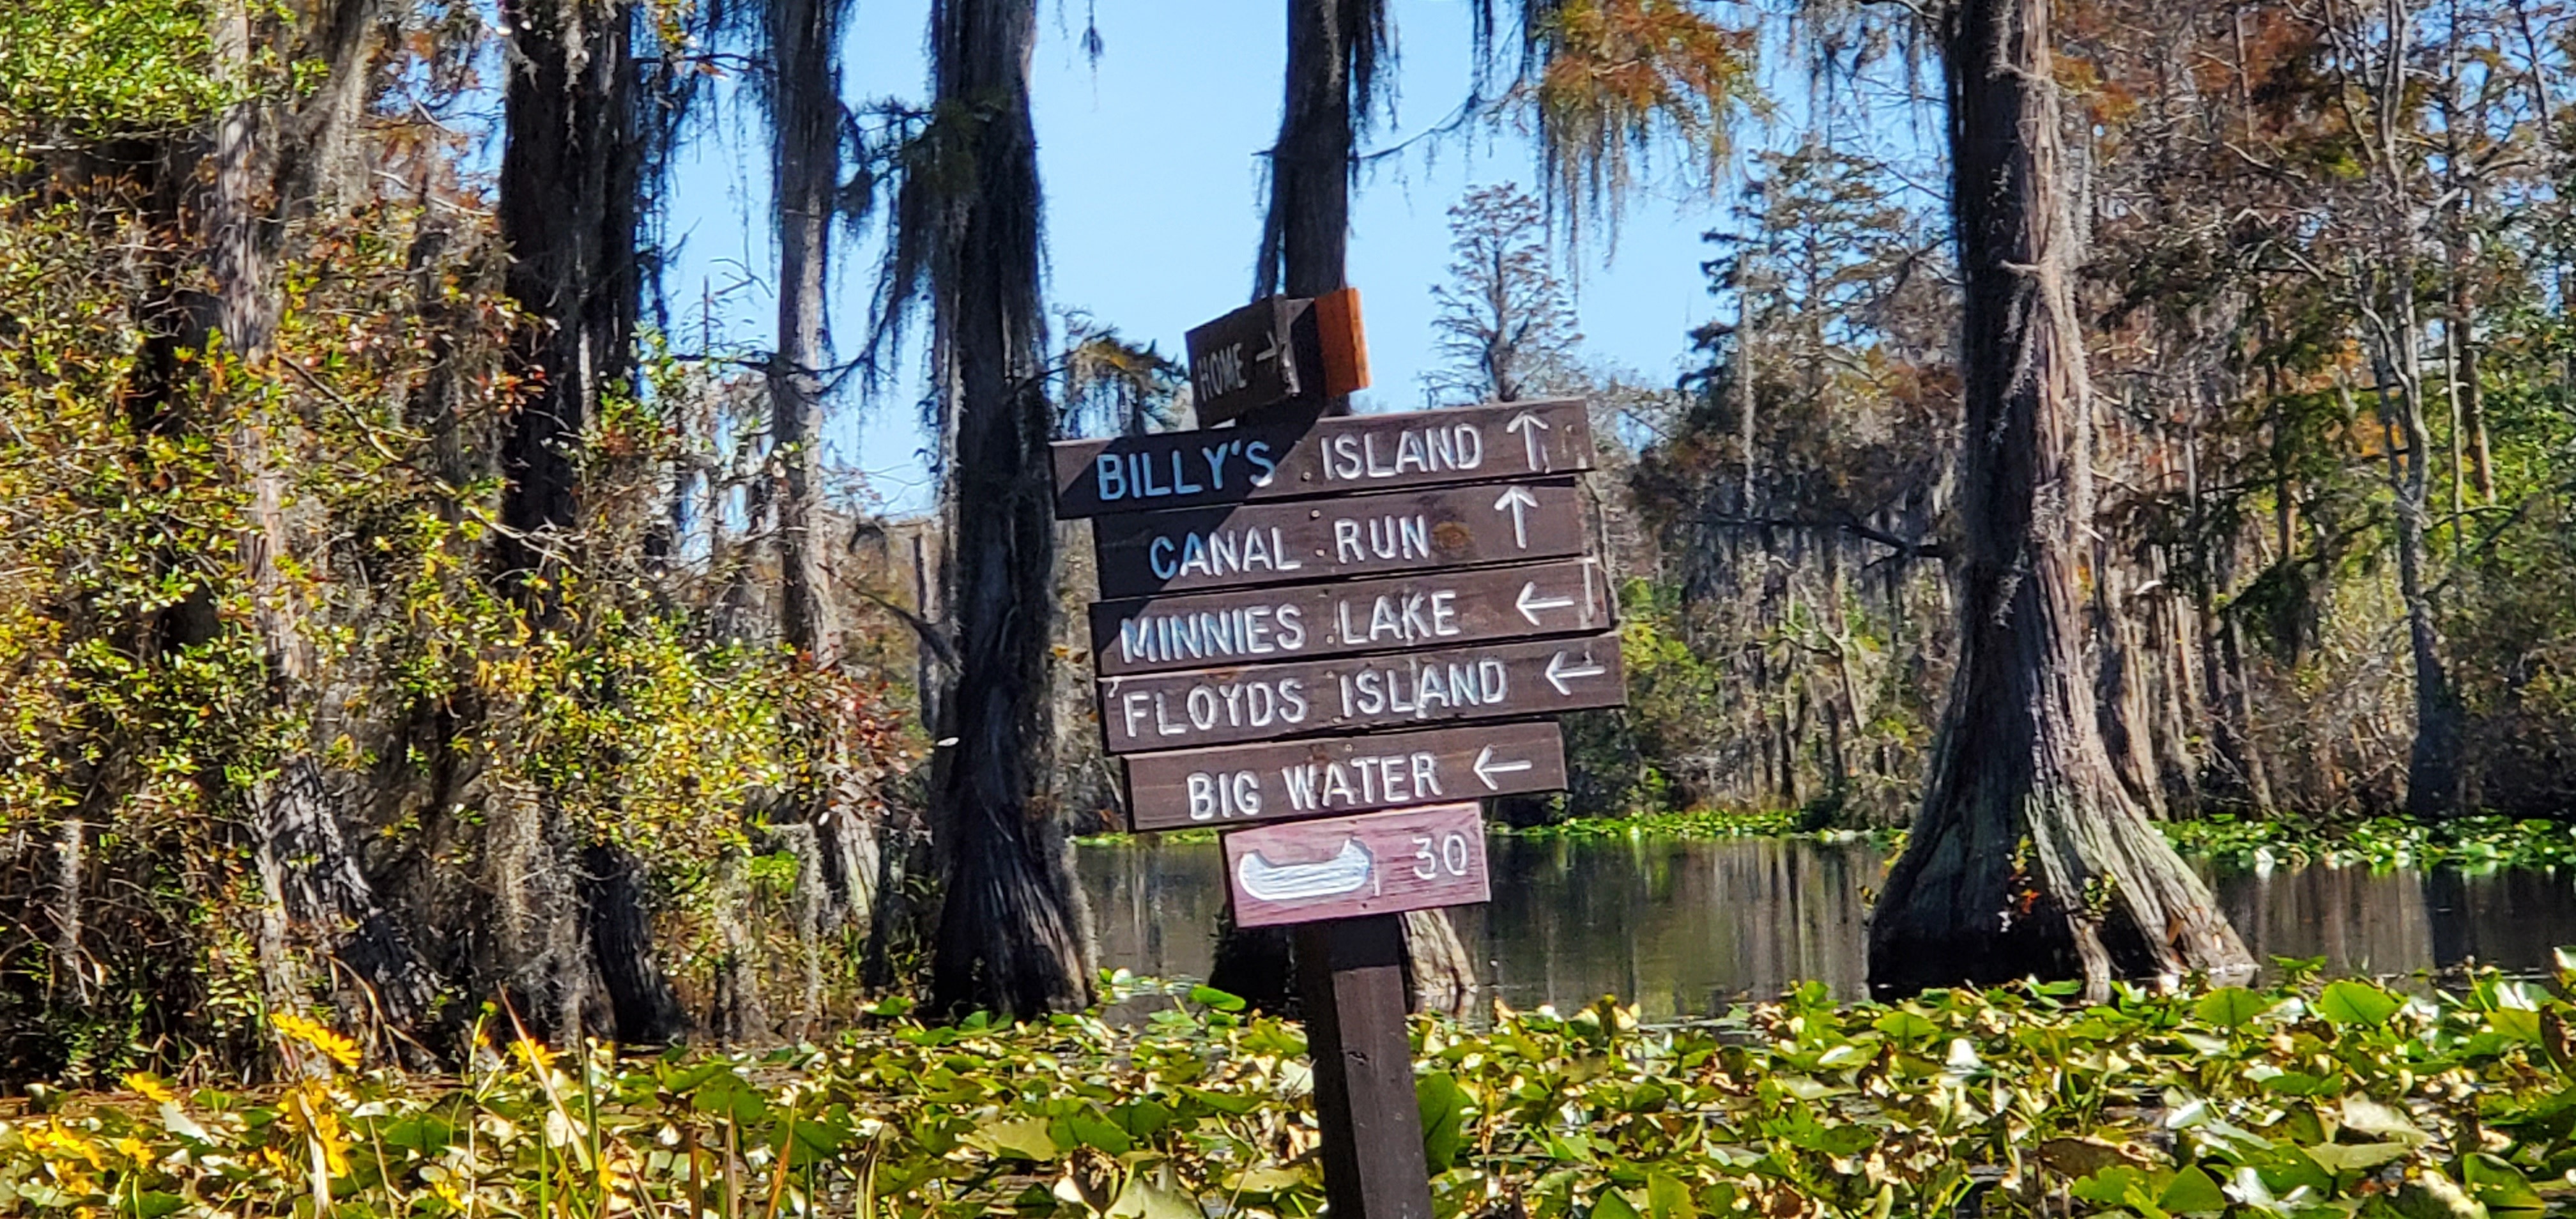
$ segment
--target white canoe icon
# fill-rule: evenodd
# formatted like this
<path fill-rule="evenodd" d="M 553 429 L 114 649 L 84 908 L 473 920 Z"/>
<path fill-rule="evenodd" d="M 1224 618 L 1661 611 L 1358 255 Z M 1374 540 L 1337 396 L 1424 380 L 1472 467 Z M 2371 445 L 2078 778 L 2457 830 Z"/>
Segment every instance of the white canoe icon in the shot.
<path fill-rule="evenodd" d="M 1256 850 L 1241 856 L 1236 869 L 1238 885 L 1245 894 L 1264 901 L 1285 901 L 1337 895 L 1358 890 L 1368 883 L 1373 862 L 1371 854 L 1357 838 L 1348 838 L 1335 857 L 1311 864 L 1272 864 Z"/>

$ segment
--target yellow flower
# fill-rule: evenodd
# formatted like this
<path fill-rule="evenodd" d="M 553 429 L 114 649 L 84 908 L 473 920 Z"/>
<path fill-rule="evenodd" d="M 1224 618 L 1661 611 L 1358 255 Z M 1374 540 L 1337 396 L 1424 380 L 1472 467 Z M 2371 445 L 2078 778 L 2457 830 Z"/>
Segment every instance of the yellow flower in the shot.
<path fill-rule="evenodd" d="M 129 1088 L 155 1103 L 175 1103 L 178 1099 L 177 1094 L 162 1080 L 149 1072 L 135 1072 L 125 1076 L 124 1081 Z"/>
<path fill-rule="evenodd" d="M 512 1049 L 528 1066 L 532 1071 L 541 1075 L 551 1070 L 554 1064 L 554 1053 L 541 1043 L 529 1038 L 519 1038 L 512 1043 Z"/>
<path fill-rule="evenodd" d="M 318 1084 L 308 1083 L 287 1096 L 284 1108 L 290 1127 L 300 1130 L 323 1153 L 330 1176 L 342 1176 L 348 1173 L 346 1154 L 347 1141 L 344 1136 L 338 1111 L 332 1108 L 327 1090 Z"/>
<path fill-rule="evenodd" d="M 292 1012 L 280 1012 L 271 1014 L 271 1024 L 287 1038 L 308 1045 L 322 1053 L 345 1069 L 355 1069 L 359 1063 L 360 1053 L 358 1046 L 350 1039 L 316 1021 Z"/>
<path fill-rule="evenodd" d="M 49 1160 L 78 1158 L 94 1169 L 104 1168 L 104 1164 L 97 1144 L 83 1136 L 62 1128 L 56 1123 L 28 1131 L 23 1136 L 26 1147 Z"/>

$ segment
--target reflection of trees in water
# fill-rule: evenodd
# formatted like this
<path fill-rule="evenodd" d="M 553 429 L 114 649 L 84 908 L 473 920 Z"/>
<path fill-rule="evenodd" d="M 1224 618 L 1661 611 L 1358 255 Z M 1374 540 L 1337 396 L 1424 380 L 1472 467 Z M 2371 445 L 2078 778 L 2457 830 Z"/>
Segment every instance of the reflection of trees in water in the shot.
<path fill-rule="evenodd" d="M 1100 968 L 1125 968 L 1144 976 L 1206 978 L 1214 956 L 1211 931 L 1226 903 L 1221 847 L 1213 843 L 1184 844 L 1149 841 L 1141 845 L 1077 850 L 1077 871 L 1092 903 Z"/>
<path fill-rule="evenodd" d="M 1878 885 L 1884 857 L 1869 845 L 1767 840 L 1692 842 L 1639 840 L 1545 841 L 1494 838 L 1489 845 L 1496 901 L 1456 912 L 1457 926 L 1476 959 L 1486 993 L 1523 1009 L 1550 1002 L 1566 1010 L 1610 993 L 1641 1004 L 1648 1019 L 1705 1014 L 1734 999 L 1770 997 L 1797 980 L 1820 980 L 1844 998 L 1864 995 L 1864 888 Z M 2469 958 L 2513 970 L 2546 969 L 2552 946 L 2576 943 L 2576 881 L 2540 872 L 2464 875 L 2314 867 L 2219 875 L 2213 881 L 2222 905 L 2258 958 L 2324 956 L 2333 973 L 2400 974 Z M 1082 849 L 1078 868 L 1094 904 L 1102 966 L 1168 977 L 1205 977 L 1212 956 L 1207 929 L 1225 901 L 1221 852 L 1212 844 Z"/>
<path fill-rule="evenodd" d="M 1875 850 L 1794 841 L 1533 843 L 1499 839 L 1493 844 L 1498 900 L 1478 917 L 1462 919 L 1462 932 L 1483 948 L 1487 980 L 1505 1001 L 1524 1007 L 1547 1001 L 1567 1008 L 1610 993 L 1641 1004 L 1649 1019 L 1706 1013 L 1737 997 L 1768 997 L 1798 979 L 1821 979 L 1839 994 L 1863 994 L 1862 886 L 1880 874 L 1881 859 Z"/>
<path fill-rule="evenodd" d="M 2567 875 L 2543 871 L 2519 871 L 2469 875 L 2443 868 L 2423 877 L 2422 892 L 2430 913 L 2432 949 L 2437 960 L 2446 965 L 2469 959 L 2513 971 L 2545 971 L 2553 967 L 2552 948 L 2576 944 L 2576 881 Z"/>
<path fill-rule="evenodd" d="M 2214 880 L 2222 906 L 2261 962 L 2274 957 L 2324 957 L 2332 973 L 2395 974 L 2425 967 L 2434 962 L 2433 935 L 2421 886 L 2412 872 L 2373 873 L 2363 868 L 2309 867 L 2223 874 Z"/>

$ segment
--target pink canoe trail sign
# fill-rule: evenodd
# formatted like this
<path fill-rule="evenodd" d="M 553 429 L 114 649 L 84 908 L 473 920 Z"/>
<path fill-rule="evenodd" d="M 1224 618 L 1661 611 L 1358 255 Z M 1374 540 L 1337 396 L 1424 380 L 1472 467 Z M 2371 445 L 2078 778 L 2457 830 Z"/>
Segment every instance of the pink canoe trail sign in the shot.
<path fill-rule="evenodd" d="M 1241 926 L 1267 926 L 1480 903 L 1490 900 L 1485 837 L 1478 804 L 1453 802 L 1357 816 L 1249 828 L 1225 835 L 1223 847 L 1236 922 Z"/>

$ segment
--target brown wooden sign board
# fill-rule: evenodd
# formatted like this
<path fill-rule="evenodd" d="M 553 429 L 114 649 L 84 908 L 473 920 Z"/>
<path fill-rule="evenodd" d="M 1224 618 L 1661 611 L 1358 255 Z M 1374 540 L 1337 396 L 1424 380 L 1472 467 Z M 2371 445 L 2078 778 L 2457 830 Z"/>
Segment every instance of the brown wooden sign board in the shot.
<path fill-rule="evenodd" d="M 1274 295 L 1187 331 L 1185 338 L 1194 410 L 1202 426 L 1224 422 L 1256 410 L 1307 397 L 1321 399 L 1321 387 L 1316 358 L 1299 360 L 1298 331 L 1313 301 Z M 1311 320 L 1301 328 L 1312 331 Z"/>
<path fill-rule="evenodd" d="M 1069 441 L 1052 445 L 1059 518 L 1319 496 L 1570 473 L 1592 468 L 1593 454 L 1587 411 L 1579 399 L 1493 404 L 1470 408 L 1263 423 L 1101 440 Z"/>
<path fill-rule="evenodd" d="M 1107 598 L 1349 578 L 1405 571 L 1580 556 L 1587 537 L 1580 499 L 1570 479 L 1395 492 L 1309 501 L 1097 517 L 1093 531 L 1100 592 Z"/>
<path fill-rule="evenodd" d="M 1487 902 L 1491 897 L 1480 805 L 1454 803 L 1400 809 L 1382 813 L 1254 827 L 1230 832 L 1222 840 L 1234 918 L 1239 927 L 1267 926 Z"/>
<path fill-rule="evenodd" d="M 1142 831 L 1303 819 L 1424 803 L 1561 789 L 1566 781 L 1560 730 L 1553 722 L 1496 724 L 1127 756 L 1131 829 Z"/>
<path fill-rule="evenodd" d="M 1447 571 L 1308 586 L 1165 596 L 1094 604 L 1089 609 L 1096 672 L 1102 676 L 1243 665 L 1599 631 L 1614 623 L 1614 607 L 1599 563 L 1586 559 L 1464 571 Z"/>
<path fill-rule="evenodd" d="M 1364 728 L 1397 727 L 1491 719 L 1520 719 L 1625 703 L 1624 674 L 1616 635 L 1595 636 L 1104 679 L 1098 688 L 1104 735 L 1111 753 L 1193 748 L 1237 742 L 1268 741 Z"/>

